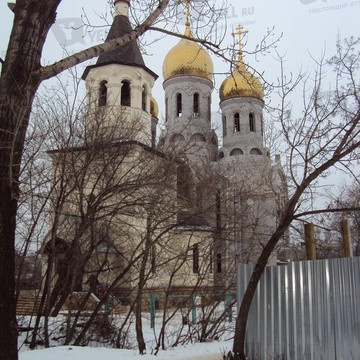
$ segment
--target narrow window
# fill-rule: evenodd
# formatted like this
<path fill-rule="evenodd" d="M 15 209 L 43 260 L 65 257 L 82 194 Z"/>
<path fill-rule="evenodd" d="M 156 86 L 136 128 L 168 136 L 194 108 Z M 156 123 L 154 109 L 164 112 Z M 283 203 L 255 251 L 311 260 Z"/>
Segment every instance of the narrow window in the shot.
<path fill-rule="evenodd" d="M 235 113 L 234 116 L 234 132 L 240 132 L 240 118 L 239 113 Z"/>
<path fill-rule="evenodd" d="M 226 117 L 224 114 L 222 118 L 223 131 L 223 135 L 224 137 L 227 133 L 226 124 L 227 126 L 226 121 Z"/>
<path fill-rule="evenodd" d="M 156 273 L 156 250 L 155 245 L 152 245 L 151 252 L 151 271 L 152 273 Z"/>
<path fill-rule="evenodd" d="M 181 117 L 182 115 L 182 94 L 180 93 L 178 93 L 176 99 L 176 105 L 177 113 L 177 117 Z"/>
<path fill-rule="evenodd" d="M 190 200 L 191 196 L 191 183 L 192 179 L 191 172 L 190 168 L 186 165 L 182 165 L 177 168 L 177 196 L 179 199 L 186 200 Z"/>
<path fill-rule="evenodd" d="M 216 257 L 216 271 L 217 273 L 221 273 L 222 271 L 222 259 L 221 254 L 218 253 Z"/>
<path fill-rule="evenodd" d="M 209 97 L 208 100 L 208 114 L 207 116 L 210 123 L 211 121 L 211 97 Z"/>
<path fill-rule="evenodd" d="M 198 244 L 194 244 L 192 249 L 193 263 L 193 273 L 198 273 L 199 271 L 199 249 Z"/>
<path fill-rule="evenodd" d="M 199 93 L 194 93 L 193 98 L 193 115 L 195 116 L 199 116 Z"/>
<path fill-rule="evenodd" d="M 151 147 L 154 148 L 155 148 L 156 142 L 156 130 L 152 129 L 154 130 L 151 130 Z"/>
<path fill-rule="evenodd" d="M 100 84 L 99 91 L 98 106 L 105 106 L 107 103 L 107 81 L 102 81 Z"/>
<path fill-rule="evenodd" d="M 145 86 L 143 86 L 142 97 L 142 110 L 146 111 L 147 96 L 147 92 Z"/>
<path fill-rule="evenodd" d="M 216 227 L 217 229 L 221 229 L 221 195 L 220 190 L 219 188 L 216 192 L 216 212 Z"/>
<path fill-rule="evenodd" d="M 168 99 L 166 96 L 165 103 L 165 122 L 169 121 L 168 120 Z"/>
<path fill-rule="evenodd" d="M 249 128 L 250 132 L 255 132 L 255 120 L 254 115 L 255 114 L 251 113 L 249 115 Z"/>
<path fill-rule="evenodd" d="M 198 184 L 198 186 L 196 188 L 196 205 L 198 209 L 201 209 L 202 207 L 204 197 L 205 199 L 204 192 L 204 188 L 203 184 Z"/>
<path fill-rule="evenodd" d="M 131 95 L 130 82 L 125 80 L 123 82 L 122 80 L 121 95 L 121 105 L 124 106 L 131 106 Z"/>
<path fill-rule="evenodd" d="M 263 117 L 262 114 L 260 119 L 261 123 L 261 134 L 263 138 L 264 135 L 264 130 L 263 121 Z"/>

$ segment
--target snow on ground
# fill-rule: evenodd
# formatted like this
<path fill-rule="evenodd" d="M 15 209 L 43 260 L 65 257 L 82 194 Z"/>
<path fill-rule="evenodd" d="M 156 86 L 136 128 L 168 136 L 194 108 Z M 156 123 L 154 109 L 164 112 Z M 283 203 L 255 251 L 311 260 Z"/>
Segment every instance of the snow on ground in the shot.
<path fill-rule="evenodd" d="M 191 322 L 187 327 L 182 326 L 183 315 L 182 310 L 178 311 L 167 326 L 165 344 L 168 350 L 160 350 L 156 356 L 152 353 L 156 345 L 155 338 L 159 338 L 159 332 L 161 328 L 162 318 L 162 312 L 157 310 L 155 318 L 155 329 L 151 329 L 150 313 L 143 313 L 143 332 L 147 348 L 147 355 L 139 355 L 137 348 L 134 324 L 134 319 L 129 320 L 131 325 L 128 330 L 126 346 L 132 349 L 114 349 L 110 344 L 106 344 L 97 337 L 97 333 L 90 337 L 88 343 L 91 346 L 61 346 L 61 340 L 57 342 L 56 338 L 62 339 L 64 325 L 68 317 L 60 315 L 56 318 L 49 318 L 50 348 L 45 349 L 29 350 L 27 345 L 30 333 L 22 332 L 19 338 L 19 360 L 222 360 L 222 355 L 228 352 L 232 347 L 232 339 L 234 327 L 234 320 L 230 323 L 227 318 L 220 323 L 219 332 L 215 334 L 220 340 L 216 340 L 199 343 L 197 337 L 200 332 L 201 324 L 201 315 L 204 309 L 196 308 L 196 312 L 194 320 L 194 326 Z M 192 334 L 187 340 L 190 342 L 186 345 L 179 345 L 176 347 L 171 347 L 175 339 L 183 333 L 178 329 L 182 329 L 186 335 L 187 331 L 192 330 Z M 34 318 L 28 317 L 22 317 L 20 324 L 24 326 L 31 326 L 34 322 Z M 123 316 L 120 315 L 110 318 L 116 329 L 123 320 Z M 214 313 L 215 318 L 221 315 L 226 307 L 223 302 Z M 173 315 L 171 309 L 168 316 Z M 234 306 L 233 311 L 236 311 Z"/>
<path fill-rule="evenodd" d="M 210 342 L 193 344 L 185 346 L 179 346 L 165 351 L 161 351 L 156 355 L 139 355 L 136 350 L 113 349 L 107 348 L 100 348 L 65 346 L 50 348 L 46 349 L 20 352 L 19 356 L 19 360 L 136 360 L 187 360 L 221 360 L 223 354 L 231 349 L 231 341 L 225 342 Z"/>

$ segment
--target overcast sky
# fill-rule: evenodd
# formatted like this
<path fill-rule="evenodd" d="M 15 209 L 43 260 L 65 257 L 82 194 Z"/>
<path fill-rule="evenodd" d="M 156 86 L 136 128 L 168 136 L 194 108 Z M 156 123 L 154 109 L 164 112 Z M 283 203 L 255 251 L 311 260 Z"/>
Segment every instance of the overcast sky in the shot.
<path fill-rule="evenodd" d="M 250 31 L 247 35 L 245 51 L 252 51 L 270 28 L 274 28 L 274 37 L 283 35 L 277 46 L 277 52 L 285 57 L 287 70 L 296 73 L 299 69 L 311 71 L 314 66 L 314 59 L 319 59 L 325 52 L 325 58 L 334 54 L 337 36 L 344 38 L 351 36 L 359 37 L 360 0 L 246 0 L 234 1 L 229 6 L 227 17 L 223 22 L 227 24 L 228 32 L 225 38 L 226 45 L 233 45 L 232 30 L 239 24 L 243 25 Z M 65 50 L 70 53 L 75 52 L 103 41 L 106 36 L 106 28 L 97 28 L 91 32 L 87 33 L 71 30 L 71 26 L 76 26 L 81 24 L 82 7 L 96 24 L 103 24 L 98 15 L 108 11 L 107 0 L 63 0 L 58 10 L 58 18 L 48 37 L 43 59 L 43 63 L 50 63 L 62 58 L 64 51 L 62 43 L 66 42 Z M 149 54 L 144 56 L 146 65 L 160 76 L 153 90 L 153 94 L 159 104 L 161 121 L 164 111 L 164 93 L 162 87 L 162 66 L 165 55 L 180 39 L 167 37 L 145 51 Z M 260 56 L 256 59 L 252 56 L 245 56 L 245 61 L 264 73 L 265 79 L 274 80 L 279 73 L 279 64 L 275 59 L 275 50 L 265 56 Z M 12 14 L 7 5 L 7 0 L 0 0 L 0 15 L 1 21 L 0 44 L 0 56 L 4 58 L 9 35 L 12 24 Z M 213 93 L 213 123 L 220 123 L 218 89 L 225 75 L 218 75 L 215 79 L 215 89 Z M 229 65 L 213 56 L 215 72 L 223 73 L 229 70 Z M 294 101 L 294 105 L 301 111 L 302 98 L 298 96 Z M 333 175 L 331 182 L 339 183 L 343 181 L 337 175 Z M 179 20 L 179 31 L 183 32 L 184 17 Z M 82 75 L 85 65 L 79 65 L 78 74 Z M 196 6 L 201 6 L 201 0 L 194 0 Z M 332 74 L 327 74 L 330 84 Z M 269 102 L 270 98 L 264 99 Z"/>
<path fill-rule="evenodd" d="M 247 48 L 250 52 L 262 38 L 269 28 L 274 28 L 275 37 L 283 35 L 277 46 L 277 50 L 281 55 L 285 55 L 287 68 L 292 71 L 311 68 L 313 64 L 311 57 L 318 59 L 325 50 L 327 56 L 333 54 L 337 36 L 348 37 L 352 35 L 359 36 L 360 0 L 275 0 L 271 1 L 261 0 L 234 0 L 229 6 L 226 22 L 228 30 L 226 38 L 227 44 L 231 45 L 232 41 L 231 30 L 239 24 L 244 25 L 249 31 L 247 38 Z M 71 53 L 100 42 L 106 37 L 106 28 L 99 28 L 82 36 L 81 30 L 77 31 L 71 30 L 71 26 L 81 24 L 82 7 L 86 10 L 87 14 L 99 24 L 103 23 L 95 15 L 105 13 L 107 9 L 107 0 L 63 0 L 59 8 L 57 21 L 49 35 L 43 61 L 49 63 L 62 57 L 63 49 L 60 43 L 66 42 L 66 50 Z M 161 47 L 158 42 L 153 48 L 147 49 L 149 56 L 144 56 L 147 66 L 157 73 L 160 77 L 155 85 L 154 94 L 159 103 L 161 110 L 163 101 L 162 80 L 162 62 L 167 52 L 179 39 L 168 39 L 161 40 Z M 0 0 L 1 31 L 0 36 L 0 55 L 4 58 L 8 38 L 12 23 L 12 13 L 7 7 L 7 0 Z M 247 61 L 261 71 L 265 71 L 265 75 L 270 79 L 274 78 L 278 72 L 278 63 L 274 61 L 275 51 L 264 57 L 257 57 L 257 63 L 253 57 L 248 57 Z M 215 71 L 220 73 L 228 70 L 228 65 L 213 56 Z M 216 90 L 214 90 L 213 107 L 215 112 L 218 108 L 218 100 Z M 224 76 L 218 76 L 215 85 L 218 89 Z M 201 0 L 194 0 L 194 6 L 201 6 Z M 180 29 L 185 19 L 179 19 Z"/>

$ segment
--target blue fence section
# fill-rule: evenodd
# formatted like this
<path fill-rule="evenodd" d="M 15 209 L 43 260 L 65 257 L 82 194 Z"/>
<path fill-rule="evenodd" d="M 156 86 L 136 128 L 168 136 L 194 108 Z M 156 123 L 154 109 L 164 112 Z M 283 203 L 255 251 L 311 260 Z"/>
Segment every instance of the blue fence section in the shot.
<path fill-rule="evenodd" d="M 246 349 L 249 359 L 266 360 L 272 359 L 291 360 L 360 360 L 360 258 L 347 258 L 297 262 L 292 262 L 287 265 L 272 267 L 267 267 L 260 281 L 249 315 L 246 338 Z M 245 291 L 254 266 L 239 264 L 237 270 L 237 288 L 239 304 Z"/>

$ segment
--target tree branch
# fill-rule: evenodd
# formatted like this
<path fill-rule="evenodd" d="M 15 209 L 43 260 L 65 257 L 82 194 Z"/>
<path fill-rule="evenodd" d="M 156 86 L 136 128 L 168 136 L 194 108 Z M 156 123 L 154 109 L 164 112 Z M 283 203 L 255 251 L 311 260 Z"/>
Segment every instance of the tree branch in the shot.
<path fill-rule="evenodd" d="M 321 209 L 303 212 L 296 214 L 292 215 L 294 220 L 304 216 L 320 214 L 325 213 L 334 213 L 343 212 L 356 211 L 360 211 L 360 207 L 345 207 L 341 208 L 333 208 Z"/>
<path fill-rule="evenodd" d="M 170 0 L 162 0 L 154 11 L 147 17 L 143 23 L 138 26 L 131 32 L 111 41 L 88 48 L 61 60 L 55 63 L 41 68 L 32 75 L 37 76 L 43 81 L 59 74 L 65 70 L 98 56 L 101 54 L 109 52 L 118 48 L 136 39 L 147 31 L 148 31 L 150 27 L 163 12 L 168 4 Z"/>

